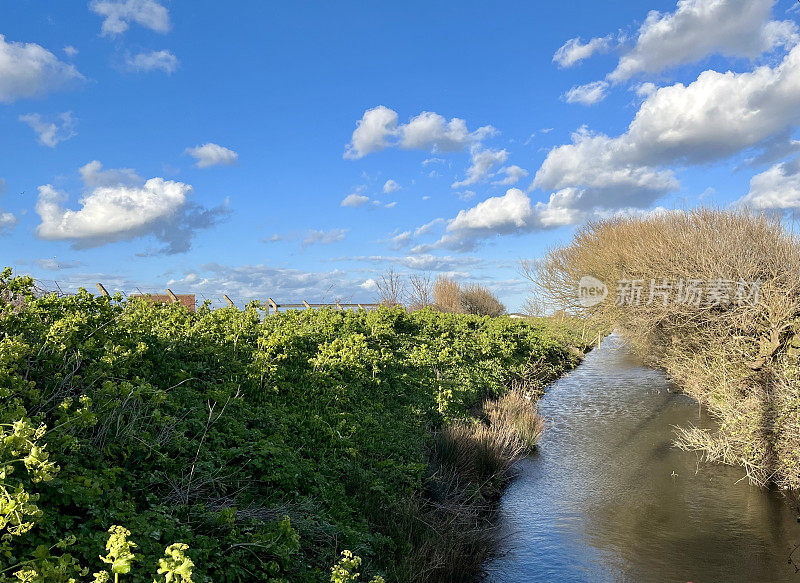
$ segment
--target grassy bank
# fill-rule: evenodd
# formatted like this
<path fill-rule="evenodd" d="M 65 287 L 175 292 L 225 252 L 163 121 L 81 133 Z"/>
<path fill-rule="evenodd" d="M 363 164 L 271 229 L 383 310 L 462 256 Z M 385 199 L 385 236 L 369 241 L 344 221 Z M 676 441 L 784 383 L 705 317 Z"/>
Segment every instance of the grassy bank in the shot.
<path fill-rule="evenodd" d="M 188 543 L 186 554 L 196 564 L 193 581 L 327 581 L 342 549 L 362 556 L 361 573 L 402 581 L 458 580 L 470 559 L 487 551 L 480 534 L 486 508 L 509 474 L 501 468 L 535 439 L 536 417 L 524 396 L 505 396 L 512 385 L 523 391 L 535 389 L 577 363 L 581 330 L 570 325 L 403 310 L 294 312 L 266 317 L 253 306 L 244 311 L 228 308 L 191 314 L 179 306 L 121 302 L 83 292 L 66 298 L 26 296 L 29 282 L 5 273 L 0 284 L 0 423 L 26 418 L 49 429 L 41 440 L 60 469 L 51 480 L 34 483 L 23 470 L 6 476 L 4 484 L 40 493 L 34 528 L 0 548 L 4 578 L 12 576 L 19 562 L 49 554 L 65 566 L 47 581 L 85 580 L 98 568 L 111 525 L 124 525 L 137 545 L 138 565 L 123 581 L 151 581 L 155 563 L 170 543 Z M 475 456 L 465 443 L 495 447 L 497 432 L 505 434 L 506 444 L 498 456 Z M 506 430 L 512 424 L 524 429 L 525 442 Z M 90 569 L 80 575 L 77 564 Z"/>
<path fill-rule="evenodd" d="M 580 230 L 570 245 L 551 251 L 541 264 L 529 265 L 531 278 L 552 301 L 592 317 L 604 326 L 617 326 L 643 357 L 666 370 L 679 386 L 698 401 L 720 422 L 716 432 L 687 426 L 680 431 L 679 446 L 704 452 L 709 459 L 744 466 L 749 477 L 759 485 L 773 484 L 796 491 L 800 486 L 800 289 L 800 239 L 782 226 L 779 220 L 742 211 L 701 209 L 637 218 L 618 218 L 590 224 Z M 608 285 L 609 296 L 597 306 L 583 307 L 577 301 L 578 282 L 585 276 L 593 276 Z M 640 302 L 631 301 L 631 283 L 638 280 L 641 291 Z M 651 284 L 657 292 L 650 298 Z"/>

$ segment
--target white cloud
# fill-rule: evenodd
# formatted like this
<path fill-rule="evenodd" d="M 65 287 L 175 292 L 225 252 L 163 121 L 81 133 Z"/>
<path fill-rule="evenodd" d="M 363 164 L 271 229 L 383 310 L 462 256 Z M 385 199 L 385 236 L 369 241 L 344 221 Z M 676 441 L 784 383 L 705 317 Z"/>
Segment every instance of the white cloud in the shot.
<path fill-rule="evenodd" d="M 563 99 L 568 103 L 579 103 L 585 105 L 591 105 L 603 100 L 605 98 L 607 89 L 609 84 L 604 81 L 596 81 L 584 85 L 574 86 L 563 95 Z"/>
<path fill-rule="evenodd" d="M 347 257 L 348 260 L 370 263 L 376 265 L 400 266 L 413 271 L 418 271 L 444 273 L 450 273 L 458 271 L 465 276 L 470 276 L 462 271 L 467 268 L 481 266 L 483 260 L 477 257 L 461 256 L 439 256 L 431 254 L 420 254 L 418 255 L 394 256 L 387 256 L 379 255 Z"/>
<path fill-rule="evenodd" d="M 639 31 L 638 39 L 631 51 L 622 56 L 615 70 L 607 77 L 614 82 L 624 81 L 639 73 L 653 73 L 682 64 L 694 62 L 712 54 L 753 58 L 780 45 L 787 46 L 797 41 L 797 26 L 789 21 L 770 21 L 774 0 L 679 0 L 675 12 L 665 14 L 651 10 Z"/>
<path fill-rule="evenodd" d="M 317 243 L 325 245 L 344 240 L 348 231 L 347 229 L 332 229 L 328 231 L 320 230 L 308 230 L 302 241 L 302 245 L 304 248 Z"/>
<path fill-rule="evenodd" d="M 0 236 L 6 235 L 12 228 L 18 224 L 18 220 L 13 214 L 9 212 L 5 212 L 0 207 Z"/>
<path fill-rule="evenodd" d="M 267 297 L 271 297 L 279 303 L 284 302 L 294 303 L 304 300 L 314 303 L 327 301 L 331 302 L 338 298 L 342 301 L 369 301 L 364 289 L 361 285 L 362 279 L 352 279 L 345 271 L 337 270 L 326 272 L 310 272 L 287 268 L 279 268 L 263 265 L 247 265 L 233 266 L 209 262 L 191 271 L 199 276 L 197 281 L 186 286 L 187 290 L 213 297 L 220 297 L 224 292 L 241 305 L 252 299 L 258 299 L 262 301 Z"/>
<path fill-rule="evenodd" d="M 197 147 L 187 148 L 185 152 L 192 156 L 197 160 L 196 165 L 199 168 L 206 168 L 218 165 L 232 165 L 236 163 L 238 159 L 238 154 L 232 150 L 214 143 L 207 143 Z"/>
<path fill-rule="evenodd" d="M 128 54 L 126 57 L 126 65 L 130 70 L 140 72 L 146 72 L 160 70 L 170 75 L 178 69 L 179 62 L 176 56 L 167 50 L 154 51 L 139 53 L 135 55 Z"/>
<path fill-rule="evenodd" d="M 448 223 L 446 231 L 454 233 L 489 231 L 495 234 L 506 231 L 510 231 L 523 227 L 531 217 L 530 199 L 520 189 L 512 188 L 507 191 L 505 195 L 498 197 L 491 197 L 470 209 L 460 211 L 457 216 Z"/>
<path fill-rule="evenodd" d="M 570 67 L 591 56 L 596 52 L 605 51 L 610 47 L 610 37 L 605 37 L 601 38 L 593 38 L 585 44 L 581 42 L 580 38 L 573 38 L 569 40 L 555 52 L 552 60 L 563 68 Z"/>
<path fill-rule="evenodd" d="M 11 103 L 19 99 L 40 96 L 63 88 L 76 81 L 84 78 L 73 65 L 62 62 L 52 53 L 35 43 L 6 42 L 4 35 L 0 34 L 0 102 Z"/>
<path fill-rule="evenodd" d="M 506 175 L 504 179 L 493 182 L 493 184 L 502 185 L 511 185 L 516 184 L 520 180 L 529 174 L 528 171 L 516 165 L 512 165 L 500 169 L 500 172 Z"/>
<path fill-rule="evenodd" d="M 401 189 L 401 187 L 399 183 L 392 179 L 385 181 L 382 189 L 385 194 L 389 194 L 397 191 Z"/>
<path fill-rule="evenodd" d="M 356 208 L 362 206 L 370 201 L 369 197 L 356 193 L 352 193 L 348 195 L 341 201 L 340 206 L 345 207 L 351 207 Z"/>
<path fill-rule="evenodd" d="M 63 112 L 55 116 L 49 120 L 44 119 L 40 114 L 36 113 L 21 115 L 18 119 L 31 127 L 37 135 L 40 144 L 50 147 L 55 147 L 58 143 L 66 140 L 76 135 L 75 129 L 78 121 L 72 116 L 72 112 Z"/>
<path fill-rule="evenodd" d="M 366 290 L 372 290 L 376 288 L 377 284 L 375 280 L 370 278 L 366 280 L 361 284 L 358 286 Z"/>
<path fill-rule="evenodd" d="M 97 246 L 112 242 L 151 235 L 168 245 L 162 252 L 176 253 L 188 250 L 195 231 L 213 225 L 229 213 L 225 206 L 207 210 L 191 203 L 188 198 L 194 189 L 189 185 L 156 177 L 141 183 L 133 172 L 127 169 L 103 171 L 100 163 L 95 161 L 80 168 L 86 188 L 79 201 L 81 209 L 75 210 L 62 207 L 67 197 L 49 184 L 41 186 L 35 208 L 42 221 L 35 232 L 40 239 L 71 241 L 74 247 L 81 248 Z M 114 177 L 121 180 L 114 184 Z"/>
<path fill-rule="evenodd" d="M 761 147 L 773 136 L 796 124 L 797 97 L 800 93 L 800 46 L 793 49 L 776 67 L 761 66 L 748 73 L 705 71 L 690 85 L 677 84 L 660 88 L 645 99 L 626 133 L 614 138 L 601 134 L 593 134 L 584 128 L 573 134 L 572 143 L 553 148 L 536 174 L 533 185 L 546 190 L 579 189 L 582 203 L 607 208 L 647 206 L 662 194 L 679 187 L 672 171 L 661 167 L 670 164 L 702 164 L 727 158 L 744 150 Z"/>
<path fill-rule="evenodd" d="M 446 152 L 459 151 L 482 140 L 497 131 L 491 126 L 484 126 L 473 132 L 468 131 L 465 120 L 455 117 L 448 121 L 442 116 L 433 112 L 423 112 L 413 118 L 406 124 L 398 124 L 398 114 L 393 110 L 381 105 L 366 111 L 357 123 L 350 142 L 346 147 L 343 157 L 349 159 L 358 159 L 370 153 L 380 151 L 388 147 L 398 147 L 406 149 L 416 149 L 437 152 Z"/>
<path fill-rule="evenodd" d="M 69 57 L 74 57 L 79 53 L 78 49 L 73 46 L 69 45 L 67 45 L 63 48 L 63 52 Z"/>
<path fill-rule="evenodd" d="M 344 157 L 350 159 L 358 159 L 370 153 L 382 150 L 389 145 L 388 138 L 396 133 L 398 113 L 382 105 L 368 110 L 363 114 L 362 119 L 357 122 L 357 126 L 352 135 L 351 141 L 346 148 Z"/>
<path fill-rule="evenodd" d="M 68 261 L 59 261 L 55 258 L 50 258 L 46 259 L 39 259 L 34 262 L 42 269 L 50 271 L 58 271 L 68 269 L 76 268 L 84 264 L 80 261 L 76 260 Z"/>
<path fill-rule="evenodd" d="M 417 149 L 441 152 L 460 151 L 470 144 L 480 141 L 496 131 L 490 126 L 484 126 L 473 132 L 468 132 L 465 120 L 458 118 L 452 118 L 449 122 L 439 114 L 432 112 L 423 112 L 405 124 L 399 127 L 400 141 L 400 147 L 407 149 Z"/>
<path fill-rule="evenodd" d="M 501 150 L 482 149 L 478 144 L 471 147 L 471 165 L 467 171 L 467 178 L 461 181 L 454 182 L 451 188 L 460 188 L 474 184 L 486 179 L 490 175 L 493 168 L 505 163 L 508 157 L 508 153 L 505 149 Z"/>
<path fill-rule="evenodd" d="M 93 0 L 90 4 L 91 11 L 104 18 L 102 25 L 102 36 L 109 36 L 119 35 L 127 30 L 132 22 L 159 33 L 167 33 L 170 28 L 170 22 L 168 10 L 155 0 Z"/>
<path fill-rule="evenodd" d="M 389 247 L 393 249 L 400 249 L 407 246 L 411 242 L 412 238 L 411 231 L 404 231 L 397 234 L 392 235 L 386 242 Z"/>
<path fill-rule="evenodd" d="M 799 160 L 776 164 L 767 170 L 751 178 L 749 193 L 737 202 L 741 204 L 759 210 L 778 210 L 783 211 L 793 209 L 800 210 L 800 177 Z"/>
<path fill-rule="evenodd" d="M 121 184 L 131 186 L 144 182 L 133 169 L 127 168 L 113 169 L 103 170 L 102 165 L 99 161 L 95 160 L 83 165 L 79 170 L 84 185 L 90 188 L 101 187 L 110 187 L 117 186 Z"/>

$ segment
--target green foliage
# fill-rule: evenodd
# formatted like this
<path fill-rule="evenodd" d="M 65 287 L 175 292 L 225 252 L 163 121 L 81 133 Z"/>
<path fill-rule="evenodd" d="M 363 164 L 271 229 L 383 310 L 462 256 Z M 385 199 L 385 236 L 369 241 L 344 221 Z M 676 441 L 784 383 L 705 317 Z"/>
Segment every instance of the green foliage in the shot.
<path fill-rule="evenodd" d="M 447 423 L 470 418 L 475 404 L 500 395 L 534 363 L 545 363 L 549 377 L 578 362 L 570 334 L 537 322 L 389 308 L 372 312 L 321 310 L 264 316 L 253 303 L 245 311 L 200 309 L 195 315 L 178 306 L 96 297 L 83 290 L 71 297 L 33 297 L 29 281 L 4 271 L 0 281 L 0 423 L 29 418 L 31 428 L 44 424 L 51 428 L 46 435 L 27 434 L 31 444 L 14 459 L 31 457 L 28 474 L 15 477 L 24 492 L 38 492 L 40 497 L 16 525 L 35 523 L 35 527 L 2 551 L 0 570 L 16 571 L 39 551 L 55 574 L 48 582 L 82 578 L 83 565 L 97 565 L 109 527 L 116 524 L 104 558 L 126 583 L 150 583 L 151 566 L 158 564 L 160 581 L 235 583 L 249 581 L 326 581 L 343 547 L 364 556 L 368 574 L 398 578 L 396 567 L 414 549 L 400 524 L 413 522 L 411 498 L 424 488 L 433 432 Z M 14 497 L 16 481 L 7 490 Z"/>

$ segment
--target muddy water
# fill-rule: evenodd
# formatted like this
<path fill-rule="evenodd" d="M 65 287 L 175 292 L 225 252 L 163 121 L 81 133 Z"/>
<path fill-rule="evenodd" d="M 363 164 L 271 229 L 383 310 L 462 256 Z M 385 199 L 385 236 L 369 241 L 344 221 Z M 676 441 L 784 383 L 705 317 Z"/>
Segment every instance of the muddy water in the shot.
<path fill-rule="evenodd" d="M 696 454 L 673 449 L 674 426 L 692 423 L 707 427 L 711 424 L 690 398 L 673 392 L 662 372 L 642 366 L 632 357 L 618 338 L 612 335 L 574 371 L 551 386 L 539 406 L 548 423 L 537 454 L 522 463 L 521 472 L 502 498 L 499 518 L 504 537 L 502 555 L 487 565 L 488 582 L 614 582 L 775 583 L 800 581 L 800 576 L 788 559 L 798 541 L 798 525 L 794 513 L 776 494 L 759 490 L 741 479 L 742 469 L 699 463 Z M 799 550 L 791 557 L 800 564 Z"/>

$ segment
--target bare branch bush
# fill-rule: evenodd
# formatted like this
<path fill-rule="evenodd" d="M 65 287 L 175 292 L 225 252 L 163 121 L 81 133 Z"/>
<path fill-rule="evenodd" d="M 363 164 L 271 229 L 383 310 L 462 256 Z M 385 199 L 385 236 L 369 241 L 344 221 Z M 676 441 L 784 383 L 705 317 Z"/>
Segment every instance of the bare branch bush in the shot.
<path fill-rule="evenodd" d="M 431 276 L 428 272 L 424 274 L 412 274 L 409 278 L 410 291 L 408 295 L 409 309 L 414 310 L 423 309 L 431 306 L 433 302 L 433 287 Z"/>
<path fill-rule="evenodd" d="M 402 275 L 392 267 L 385 271 L 376 282 L 377 289 L 377 293 L 380 303 L 389 306 L 394 306 L 401 305 L 405 302 L 407 290 L 405 281 Z"/>
<path fill-rule="evenodd" d="M 540 295 L 568 312 L 588 315 L 604 328 L 616 327 L 639 353 L 666 370 L 677 383 L 722 422 L 714 434 L 692 429 L 681 432 L 680 441 L 685 448 L 703 450 L 711 458 L 743 465 L 754 483 L 772 482 L 795 489 L 800 488 L 800 377 L 797 356 L 800 333 L 800 236 L 785 229 L 778 218 L 741 210 L 694 209 L 641 217 L 618 217 L 591 223 L 579 229 L 570 245 L 548 251 L 542 260 L 523 262 L 522 270 Z M 704 302 L 648 301 L 647 292 L 651 283 L 695 281 L 758 282 L 758 302 Z M 609 296 L 601 303 L 589 308 L 579 305 L 577 287 L 582 276 L 593 276 L 606 284 Z M 642 301 L 636 303 L 620 301 L 619 281 L 641 280 L 645 288 Z"/>
<path fill-rule="evenodd" d="M 460 302 L 465 312 L 470 314 L 495 317 L 502 315 L 506 311 L 505 307 L 493 293 L 487 287 L 476 284 L 469 284 L 461 289 L 460 294 Z"/>
<path fill-rule="evenodd" d="M 436 309 L 443 312 L 456 313 L 464 313 L 464 307 L 461 301 L 461 288 L 458 282 L 453 279 L 440 274 L 436 279 L 433 286 L 433 299 Z"/>

